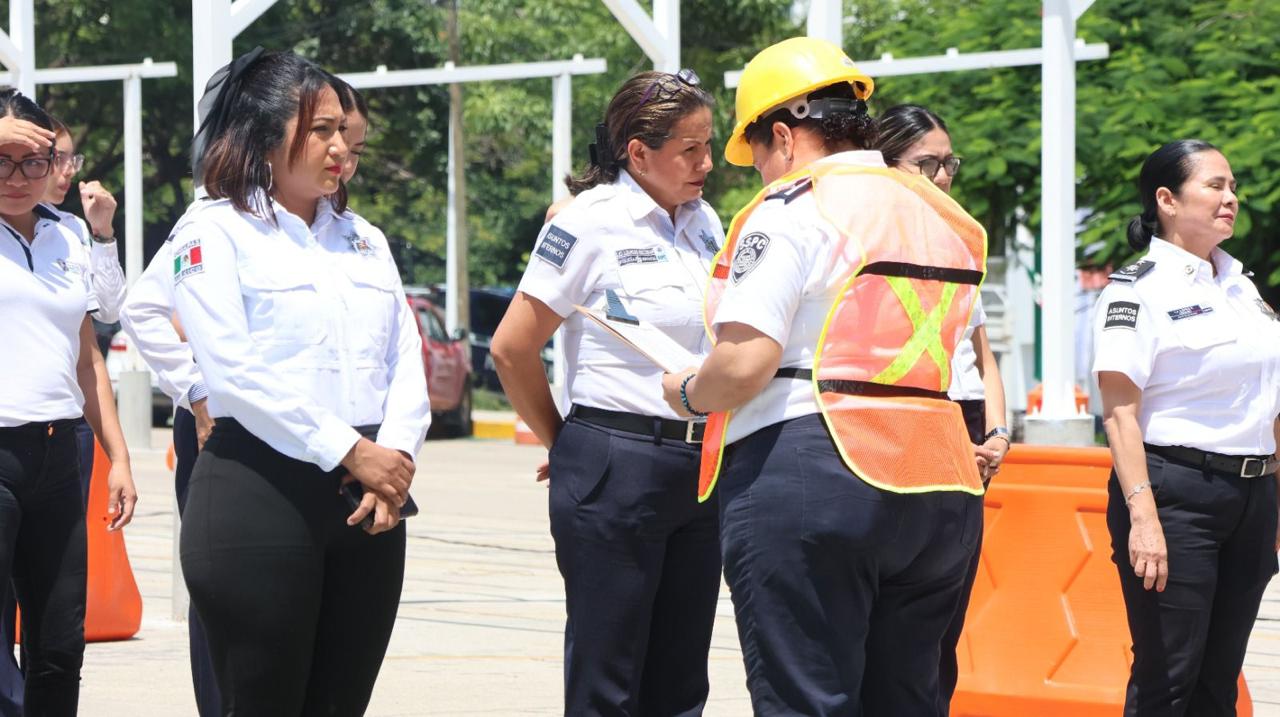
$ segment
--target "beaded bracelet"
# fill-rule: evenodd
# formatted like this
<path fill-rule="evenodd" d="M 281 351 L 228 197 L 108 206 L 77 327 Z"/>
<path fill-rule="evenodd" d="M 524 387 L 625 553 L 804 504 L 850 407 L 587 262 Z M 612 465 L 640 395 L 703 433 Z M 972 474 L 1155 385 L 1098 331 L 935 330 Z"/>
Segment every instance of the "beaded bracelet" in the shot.
<path fill-rule="evenodd" d="M 709 414 L 698 411 L 691 406 L 687 393 L 687 387 L 690 381 L 694 378 L 696 374 L 689 374 L 682 382 L 680 386 L 680 396 L 684 407 L 688 413 L 695 416 L 704 417 Z"/>

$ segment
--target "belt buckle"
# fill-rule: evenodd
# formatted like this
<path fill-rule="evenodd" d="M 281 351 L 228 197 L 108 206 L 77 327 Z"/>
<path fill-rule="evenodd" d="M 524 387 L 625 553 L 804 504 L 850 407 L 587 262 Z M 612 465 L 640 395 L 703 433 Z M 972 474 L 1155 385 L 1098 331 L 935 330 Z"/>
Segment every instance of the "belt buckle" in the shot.
<path fill-rule="evenodd" d="M 686 421 L 686 431 L 685 442 L 689 444 L 702 444 L 702 439 L 694 437 L 695 427 L 699 425 L 705 425 L 700 422 L 690 421 Z"/>
<path fill-rule="evenodd" d="M 1240 472 L 1240 478 L 1256 478 L 1263 475 L 1267 465 L 1267 460 L 1263 458 L 1251 457 L 1245 457 L 1242 461 Z M 1256 471 L 1249 471 L 1250 461 L 1257 463 Z"/>

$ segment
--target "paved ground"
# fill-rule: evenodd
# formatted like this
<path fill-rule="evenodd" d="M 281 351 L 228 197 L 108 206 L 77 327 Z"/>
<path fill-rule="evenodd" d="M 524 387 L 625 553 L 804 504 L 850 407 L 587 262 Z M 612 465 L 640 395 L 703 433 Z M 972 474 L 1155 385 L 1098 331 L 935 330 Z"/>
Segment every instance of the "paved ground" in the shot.
<path fill-rule="evenodd" d="M 545 454 L 538 449 L 511 445 L 510 441 L 431 441 L 421 456 L 414 494 L 424 513 L 409 522 L 409 562 L 396 631 L 368 714 L 380 717 L 416 715 L 552 715 L 560 714 L 563 595 L 548 532 L 545 488 L 533 482 L 534 468 Z M 175 717 L 195 714 L 188 671 L 185 624 L 172 620 L 173 491 L 161 452 L 135 454 L 135 474 L 143 497 L 140 510 L 126 536 L 130 557 L 144 600 L 144 622 L 138 636 L 128 642 L 90 644 L 86 657 L 80 712 L 91 717 Z M 1280 716 L 1280 581 L 1273 582 L 1251 645 L 1246 671 L 1256 702 L 1256 714 Z M 722 593 L 711 657 L 711 697 L 707 715 L 734 716 L 750 714 L 727 588 Z M 168 446 L 167 432 L 156 430 L 152 445 Z"/>

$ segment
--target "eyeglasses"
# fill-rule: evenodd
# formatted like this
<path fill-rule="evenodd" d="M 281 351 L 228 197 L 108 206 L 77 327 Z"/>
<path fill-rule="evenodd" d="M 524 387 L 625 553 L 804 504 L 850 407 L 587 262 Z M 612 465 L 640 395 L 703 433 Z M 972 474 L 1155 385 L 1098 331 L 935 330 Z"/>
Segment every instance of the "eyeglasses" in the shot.
<path fill-rule="evenodd" d="M 80 171 L 84 165 L 85 157 L 83 154 L 71 154 L 59 151 L 55 151 L 54 160 L 60 171 L 74 174 Z"/>
<path fill-rule="evenodd" d="M 701 84 L 699 76 L 692 69 L 682 69 L 675 74 L 665 73 L 656 79 L 646 90 L 637 104 L 624 122 L 624 137 L 628 136 L 630 124 L 636 115 L 650 100 L 665 101 L 674 98 L 686 87 L 697 87 Z"/>
<path fill-rule="evenodd" d="M 953 155 L 947 157 L 942 159 L 934 157 L 928 157 L 918 160 L 913 161 L 913 164 L 917 166 L 923 176 L 931 178 L 935 176 L 940 168 L 944 169 L 947 175 L 954 177 L 958 170 L 963 158 Z"/>
<path fill-rule="evenodd" d="M 33 158 L 15 162 L 11 159 L 0 157 L 0 179 L 8 179 L 20 168 L 22 175 L 28 179 L 39 179 L 47 177 L 53 164 L 52 158 Z"/>

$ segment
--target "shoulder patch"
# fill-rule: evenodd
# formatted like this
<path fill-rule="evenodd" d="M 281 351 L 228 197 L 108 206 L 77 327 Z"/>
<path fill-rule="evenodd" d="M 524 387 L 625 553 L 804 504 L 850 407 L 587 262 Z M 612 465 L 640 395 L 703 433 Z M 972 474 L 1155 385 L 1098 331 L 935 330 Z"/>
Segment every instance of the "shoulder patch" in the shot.
<path fill-rule="evenodd" d="M 182 246 L 173 249 L 174 269 L 174 281 L 176 285 L 192 275 L 203 272 L 201 241 L 197 238 L 187 242 Z"/>
<path fill-rule="evenodd" d="M 1122 281 L 1131 283 L 1135 282 L 1154 268 L 1155 262 L 1151 260 L 1142 260 L 1126 266 L 1112 273 L 1109 278 L 1113 280 Z"/>
<path fill-rule="evenodd" d="M 551 264 L 559 269 L 563 269 L 568 256 L 576 244 L 578 240 L 574 235 L 552 224 L 548 229 L 535 251 L 535 256 Z"/>
<path fill-rule="evenodd" d="M 813 188 L 812 178 L 806 178 L 795 184 L 784 188 L 766 197 L 766 201 L 768 200 L 781 199 L 785 205 Z"/>
<path fill-rule="evenodd" d="M 1263 314 L 1270 319 L 1280 321 L 1280 316 L 1278 316 L 1276 312 L 1266 301 L 1261 298 L 1256 298 L 1255 302 Z"/>
<path fill-rule="evenodd" d="M 755 268 L 761 261 L 771 241 L 769 237 L 762 233 L 756 232 L 743 237 L 738 243 L 732 263 L 731 272 L 731 279 L 733 284 L 737 284 Z"/>
<path fill-rule="evenodd" d="M 1108 305 L 1103 329 L 1123 328 L 1136 331 L 1139 308 L 1139 303 L 1125 301 L 1113 301 Z"/>

